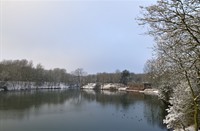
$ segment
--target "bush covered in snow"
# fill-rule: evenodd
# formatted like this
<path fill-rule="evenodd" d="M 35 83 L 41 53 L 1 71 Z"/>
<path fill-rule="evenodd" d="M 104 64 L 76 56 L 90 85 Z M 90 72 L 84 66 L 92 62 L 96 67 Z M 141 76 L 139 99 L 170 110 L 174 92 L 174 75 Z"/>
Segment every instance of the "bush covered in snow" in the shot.
<path fill-rule="evenodd" d="M 194 112 L 193 107 L 193 99 L 191 98 L 191 94 L 190 90 L 189 90 L 186 82 L 182 81 L 181 83 L 174 88 L 174 92 L 172 96 L 169 101 L 171 105 L 167 110 L 168 114 L 163 122 L 168 125 L 167 126 L 168 128 L 179 129 L 184 129 L 192 124 L 193 124 L 193 116 Z M 184 89 L 184 93 L 183 91 Z"/>

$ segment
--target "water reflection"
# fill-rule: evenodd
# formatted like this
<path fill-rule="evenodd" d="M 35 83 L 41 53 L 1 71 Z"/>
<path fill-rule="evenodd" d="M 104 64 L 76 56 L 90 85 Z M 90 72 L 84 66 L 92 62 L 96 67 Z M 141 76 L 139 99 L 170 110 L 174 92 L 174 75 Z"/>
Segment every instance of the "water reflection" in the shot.
<path fill-rule="evenodd" d="M 130 106 L 134 106 L 134 105 L 137 106 L 137 104 L 141 102 L 144 103 L 144 116 L 147 122 L 152 125 L 154 126 L 158 125 L 160 128 L 165 129 L 166 127 L 167 126 L 163 124 L 163 119 L 164 119 L 166 115 L 166 111 L 167 105 L 160 100 L 159 100 L 157 96 L 149 95 L 141 94 L 143 93 L 132 92 L 126 93 L 128 92 L 118 92 L 102 91 L 99 93 L 91 93 L 91 91 L 87 91 L 82 93 L 83 97 L 90 101 L 96 101 L 102 105 L 104 106 L 107 105 L 111 104 L 115 106 L 116 109 L 120 109 L 121 106 L 124 110 L 129 109 Z M 135 108 L 133 107 L 133 111 Z"/>
<path fill-rule="evenodd" d="M 154 126 L 159 127 L 159 129 L 166 130 L 166 126 L 161 123 L 165 115 L 165 106 L 156 96 L 146 95 L 138 93 L 114 92 L 104 91 L 94 92 L 96 91 L 74 90 L 41 90 L 37 91 L 11 92 L 0 92 L 0 124 L 6 123 L 6 120 L 20 120 L 24 121 L 32 119 L 37 119 L 37 116 L 42 116 L 40 115 L 48 116 L 56 114 L 57 119 L 61 120 L 62 116 L 65 121 L 69 121 L 73 123 L 73 119 L 79 121 L 78 117 L 86 117 L 82 119 L 88 119 L 89 122 L 91 117 L 92 117 L 91 122 L 93 122 L 95 118 L 98 123 L 101 120 L 107 119 L 115 124 L 118 122 L 128 123 L 124 124 L 124 128 L 127 126 L 129 122 L 140 123 L 147 123 L 152 126 L 152 131 Z M 101 116 L 106 113 L 108 113 L 107 116 Z M 63 130 L 68 127 L 63 126 Z M 86 130 L 91 130 L 88 126 Z M 6 130 L 7 126 L 2 129 Z M 94 112 L 93 117 L 92 116 L 92 112 Z M 81 119 L 79 123 L 82 123 Z M 110 130 L 112 130 L 111 127 L 110 125 Z M 96 129 L 95 127 L 92 129 Z M 69 118 L 70 120 L 66 119 Z"/>

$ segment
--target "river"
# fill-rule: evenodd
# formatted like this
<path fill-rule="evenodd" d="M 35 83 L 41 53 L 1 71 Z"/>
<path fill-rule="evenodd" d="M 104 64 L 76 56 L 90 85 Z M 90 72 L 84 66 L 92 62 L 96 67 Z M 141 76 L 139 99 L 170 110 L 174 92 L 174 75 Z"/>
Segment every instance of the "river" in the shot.
<path fill-rule="evenodd" d="M 146 95 L 139 93 L 116 92 L 102 91 L 96 92 L 92 90 L 88 91 L 82 90 L 74 90 L 70 89 L 68 90 L 49 90 L 27 91 L 0 92 L 0 131 L 167 131 L 166 127 L 162 121 L 165 115 L 165 110 L 166 106 L 159 100 L 157 96 L 150 95 Z"/>

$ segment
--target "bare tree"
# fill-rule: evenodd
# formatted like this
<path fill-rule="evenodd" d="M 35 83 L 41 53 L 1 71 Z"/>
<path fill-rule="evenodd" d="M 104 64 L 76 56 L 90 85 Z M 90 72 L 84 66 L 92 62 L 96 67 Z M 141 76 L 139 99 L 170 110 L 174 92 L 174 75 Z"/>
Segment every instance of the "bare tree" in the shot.
<path fill-rule="evenodd" d="M 88 74 L 82 69 L 84 68 L 79 68 L 72 72 L 73 75 L 77 77 L 78 86 L 80 87 L 80 85 L 81 87 L 84 81 L 83 80 L 83 76 L 86 76 Z"/>

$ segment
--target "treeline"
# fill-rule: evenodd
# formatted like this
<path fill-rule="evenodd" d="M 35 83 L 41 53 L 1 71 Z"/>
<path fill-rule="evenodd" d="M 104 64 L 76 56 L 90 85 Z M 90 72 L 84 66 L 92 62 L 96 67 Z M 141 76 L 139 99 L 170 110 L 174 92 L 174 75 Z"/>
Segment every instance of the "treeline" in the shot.
<path fill-rule="evenodd" d="M 80 86 L 89 83 L 96 83 L 94 82 L 103 83 L 120 83 L 127 84 L 128 82 L 139 83 L 143 81 L 144 74 L 136 74 L 132 73 L 127 70 L 121 71 L 123 72 L 117 71 L 114 73 L 99 73 L 91 75 L 86 72 L 81 68 L 75 69 L 77 70 L 70 72 L 72 73 L 67 73 L 66 69 L 55 68 L 50 70 L 44 69 L 44 67 L 40 64 L 36 64 L 38 65 L 34 66 L 32 61 L 29 61 L 24 59 L 22 60 L 5 60 L 1 62 L 0 63 L 0 81 L 20 81 L 31 82 L 35 82 L 39 85 L 45 82 L 64 83 L 66 83 L 70 85 L 75 85 Z"/>
<path fill-rule="evenodd" d="M 101 83 L 121 83 L 127 85 L 129 83 L 143 83 L 144 81 L 145 75 L 143 74 L 138 74 L 132 73 L 127 70 L 123 70 L 122 72 L 118 71 L 117 71 L 114 73 L 105 73 L 107 72 L 102 73 L 98 73 L 94 75 L 88 75 L 85 77 L 86 83 L 96 83 L 94 82 Z"/>
<path fill-rule="evenodd" d="M 57 83 L 61 82 L 66 83 L 70 83 L 71 77 L 69 76 L 71 75 L 67 73 L 65 69 L 61 69 L 57 68 L 50 70 L 45 70 L 41 64 L 37 64 L 36 67 L 34 67 L 32 61 L 22 60 L 5 60 L 1 62 L 0 63 L 0 81 L 23 81 L 28 82 L 26 81 L 35 82 L 39 84 L 40 84 L 43 82 L 53 82 Z"/>

